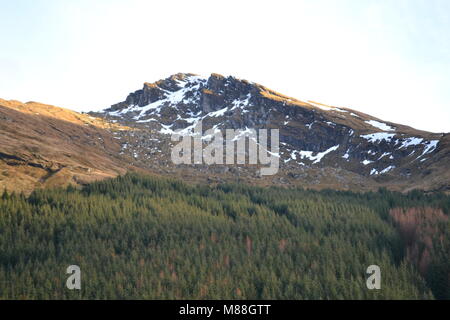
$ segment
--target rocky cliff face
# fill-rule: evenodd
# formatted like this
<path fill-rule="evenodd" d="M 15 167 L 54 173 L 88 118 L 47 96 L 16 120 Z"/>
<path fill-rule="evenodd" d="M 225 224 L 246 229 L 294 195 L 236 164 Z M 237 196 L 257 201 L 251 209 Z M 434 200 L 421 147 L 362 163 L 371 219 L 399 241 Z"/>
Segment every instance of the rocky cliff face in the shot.
<path fill-rule="evenodd" d="M 371 189 L 383 186 L 399 190 L 418 188 L 433 190 L 449 190 L 450 181 L 449 168 L 449 135 L 421 131 L 402 125 L 384 121 L 348 108 L 338 108 L 310 101 L 302 101 L 280 94 L 261 85 L 244 80 L 213 74 L 207 79 L 191 74 L 176 74 L 166 79 L 151 83 L 145 83 L 143 89 L 130 94 L 125 100 L 101 112 L 92 114 L 110 122 L 128 126 L 135 130 L 116 133 L 116 138 L 122 146 L 121 153 L 130 156 L 134 165 L 192 179 L 203 175 L 205 179 L 217 181 L 238 179 L 263 184 L 299 185 L 309 187 L 327 187 L 349 189 Z M 204 130 L 212 128 L 219 130 L 232 129 L 280 129 L 280 172 L 276 176 L 261 178 L 255 172 L 254 168 L 247 166 L 174 166 L 170 160 L 170 134 L 181 128 L 187 135 L 201 120 Z"/>

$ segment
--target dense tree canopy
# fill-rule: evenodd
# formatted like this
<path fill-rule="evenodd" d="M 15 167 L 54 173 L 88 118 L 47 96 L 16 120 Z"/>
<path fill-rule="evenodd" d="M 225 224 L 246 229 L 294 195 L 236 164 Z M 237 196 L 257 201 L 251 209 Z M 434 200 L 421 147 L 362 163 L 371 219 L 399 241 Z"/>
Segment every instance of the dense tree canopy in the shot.
<path fill-rule="evenodd" d="M 450 299 L 450 229 L 449 224 L 450 198 L 442 194 L 429 195 L 419 192 L 404 195 L 383 190 L 367 193 L 253 187 L 241 185 L 191 186 L 178 181 L 129 174 L 117 178 L 89 184 L 80 190 L 70 187 L 66 189 L 37 190 L 28 197 L 4 193 L 0 200 L 0 299 L 416 299 Z M 434 221 L 432 238 L 415 236 L 406 243 L 402 215 L 408 215 L 411 208 L 441 210 L 445 217 Z M 66 267 L 77 264 L 81 268 L 82 290 L 69 290 L 66 286 Z M 368 290 L 366 286 L 366 268 L 374 264 L 381 267 L 381 290 Z M 410 262 L 407 247 L 414 240 L 420 257 L 427 251 L 426 267 L 422 268 Z M 402 211 L 391 211 L 396 208 L 406 209 Z"/>

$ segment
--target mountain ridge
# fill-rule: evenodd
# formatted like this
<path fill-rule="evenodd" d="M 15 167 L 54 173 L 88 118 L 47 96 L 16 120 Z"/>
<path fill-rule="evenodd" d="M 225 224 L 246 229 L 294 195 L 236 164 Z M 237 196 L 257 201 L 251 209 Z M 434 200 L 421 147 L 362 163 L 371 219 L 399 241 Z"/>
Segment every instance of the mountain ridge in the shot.
<path fill-rule="evenodd" d="M 103 173 L 97 178 L 112 177 L 128 170 L 139 170 L 143 172 L 180 177 L 186 181 L 211 183 L 234 182 L 262 185 L 298 186 L 317 189 L 372 190 L 382 187 L 400 191 L 407 191 L 418 188 L 430 191 L 450 191 L 450 135 L 419 130 L 408 126 L 383 120 L 349 108 L 331 106 L 313 101 L 304 101 L 284 95 L 257 83 L 212 73 L 208 78 L 189 73 L 179 73 L 153 83 L 145 82 L 142 88 L 129 94 L 125 100 L 98 112 L 82 113 L 37 103 L 0 100 L 0 135 L 11 142 L 0 147 L 0 163 L 3 169 L 0 173 L 0 187 L 14 184 L 14 178 L 7 178 L 5 174 L 11 173 L 20 166 L 11 166 L 11 157 L 17 157 L 20 152 L 12 147 L 19 144 L 25 149 L 31 146 L 39 149 L 36 153 L 26 153 L 29 158 L 47 158 L 56 157 L 61 168 L 69 162 L 67 157 L 56 156 L 41 146 L 36 146 L 36 142 L 42 135 L 35 136 L 36 131 L 50 128 L 51 132 L 60 130 L 58 138 L 82 153 L 86 151 L 90 159 L 99 147 L 101 162 L 93 161 L 83 168 L 98 169 Z M 229 129 L 280 129 L 280 170 L 276 176 L 260 177 L 257 173 L 257 167 L 248 165 L 225 166 L 185 165 L 174 165 L 170 159 L 170 150 L 174 145 L 169 136 L 179 129 L 188 135 L 200 120 L 204 129 L 224 130 Z M 31 124 L 32 138 L 12 137 L 11 131 L 21 131 L 37 119 L 41 122 Z M 80 184 L 73 177 L 79 175 L 74 169 L 64 169 L 71 172 L 69 184 Z M 64 133 L 68 122 L 75 133 L 74 137 Z M 100 130 L 103 138 L 96 138 L 96 146 L 91 145 L 94 137 Z M 87 147 L 88 151 L 74 141 L 78 137 Z M 34 182 L 27 190 L 46 185 Z M 90 181 L 90 174 L 85 174 L 83 182 Z M 100 169 L 99 163 L 108 164 Z M 19 115 L 27 114 L 28 120 Z M 77 162 L 85 161 L 78 156 Z"/>
<path fill-rule="evenodd" d="M 427 132 L 404 125 L 386 121 L 349 108 L 335 107 L 311 101 L 303 101 L 279 93 L 262 85 L 245 80 L 214 74 L 207 78 L 200 77 L 191 73 L 185 74 L 180 73 L 151 84 L 145 83 L 143 89 L 131 93 L 124 101 L 114 105 L 102 112 L 94 114 L 103 118 L 146 129 L 156 133 L 169 134 L 181 129 L 188 133 L 200 119 L 204 128 L 227 129 L 264 128 L 279 128 L 282 147 L 282 158 L 285 164 L 289 162 L 302 166 L 311 167 L 318 155 L 338 146 L 335 150 L 345 161 L 334 156 L 334 166 L 324 156 L 325 167 L 343 168 L 352 173 L 365 176 L 387 176 L 388 171 L 393 171 L 393 180 L 425 177 L 419 173 L 426 167 L 419 162 L 434 163 L 426 156 L 442 153 L 439 144 L 446 139 L 446 134 Z M 444 180 L 438 183 L 439 187 L 448 188 Z M 425 189 L 433 189 L 434 179 Z M 404 181 L 405 188 L 399 187 L 406 191 L 409 181 Z M 387 177 L 374 177 L 385 181 Z M 417 181 L 411 184 L 421 183 Z"/>

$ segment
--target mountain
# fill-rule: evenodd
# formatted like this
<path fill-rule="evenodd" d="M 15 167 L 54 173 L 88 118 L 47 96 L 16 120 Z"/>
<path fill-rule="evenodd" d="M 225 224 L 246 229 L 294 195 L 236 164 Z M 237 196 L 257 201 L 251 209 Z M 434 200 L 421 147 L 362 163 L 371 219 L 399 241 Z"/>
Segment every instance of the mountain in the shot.
<path fill-rule="evenodd" d="M 180 73 L 154 83 L 145 83 L 142 89 L 129 94 L 125 101 L 116 104 L 101 112 L 91 114 L 106 120 L 136 129 L 119 133 L 123 153 L 133 157 L 133 165 L 154 169 L 190 180 L 229 181 L 237 178 L 241 181 L 265 185 L 297 185 L 315 188 L 360 189 L 371 189 L 381 187 L 404 191 L 419 188 L 427 190 L 450 190 L 449 160 L 450 156 L 450 134 L 425 132 L 403 125 L 385 121 L 351 109 L 330 106 L 311 101 L 303 101 L 283 95 L 256 83 L 216 74 L 203 78 L 193 74 Z M 168 136 L 178 129 L 188 132 L 201 120 L 204 130 L 214 128 L 214 130 L 260 128 L 280 128 L 280 172 L 274 176 L 260 177 L 255 166 L 174 166 L 169 159 L 171 142 Z"/>
<path fill-rule="evenodd" d="M 372 190 L 383 186 L 393 190 L 406 191 L 419 188 L 430 191 L 450 191 L 450 134 L 425 132 L 403 125 L 385 121 L 351 109 L 331 106 L 312 101 L 303 101 L 283 95 L 256 83 L 215 74 L 205 78 L 192 74 L 180 73 L 154 83 L 145 83 L 142 89 L 129 94 L 125 100 L 102 111 L 83 114 L 60 108 L 32 102 L 26 103 L 0 100 L 0 137 L 3 142 L 0 147 L 0 187 L 28 192 L 37 187 L 79 184 L 118 175 L 130 170 L 177 177 L 189 182 L 235 182 L 266 186 L 298 186 L 317 189 L 327 188 L 357 190 Z M 204 130 L 249 129 L 280 129 L 280 169 L 276 175 L 262 177 L 256 165 L 175 165 L 171 160 L 171 151 L 176 142 L 171 141 L 171 134 L 179 129 L 188 134 L 201 121 Z"/>

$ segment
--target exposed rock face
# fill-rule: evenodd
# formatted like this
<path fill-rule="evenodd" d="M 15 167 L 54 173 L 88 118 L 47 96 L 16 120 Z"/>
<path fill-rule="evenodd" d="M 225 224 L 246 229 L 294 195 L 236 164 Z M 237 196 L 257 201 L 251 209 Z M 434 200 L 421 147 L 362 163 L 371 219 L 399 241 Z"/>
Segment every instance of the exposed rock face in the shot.
<path fill-rule="evenodd" d="M 381 187 L 404 191 L 414 189 L 450 191 L 450 134 L 440 134 L 421 131 L 402 125 L 384 121 L 350 109 L 333 107 L 310 101 L 302 101 L 283 95 L 256 83 L 216 74 L 203 78 L 193 74 L 177 74 L 163 80 L 144 84 L 143 88 L 132 93 L 123 101 L 103 111 L 87 115 L 43 104 L 0 100 L 0 189 L 5 188 L 29 192 L 37 187 L 79 184 L 120 174 L 132 169 L 178 177 L 190 182 L 241 182 L 266 186 L 275 185 L 360 190 L 369 190 Z M 226 129 L 280 129 L 280 170 L 273 176 L 259 176 L 257 167 L 249 165 L 174 165 L 171 159 L 172 142 L 171 133 L 178 129 L 188 135 L 201 120 L 204 131 L 212 128 L 224 133 Z"/>
<path fill-rule="evenodd" d="M 325 185 L 334 184 L 344 188 L 355 188 L 354 183 L 358 181 L 356 188 L 386 186 L 402 190 L 418 187 L 435 190 L 449 188 L 449 160 L 447 143 L 448 135 L 420 131 L 403 125 L 387 122 L 347 108 L 339 108 L 308 101 L 301 101 L 278 93 L 258 84 L 234 78 L 213 74 L 207 79 L 191 74 L 177 74 L 152 84 L 145 83 L 143 89 L 130 94 L 127 99 L 96 115 L 105 119 L 140 129 L 131 136 L 121 135 L 123 152 L 132 155 L 136 162 L 145 167 L 171 166 L 170 161 L 169 134 L 178 129 L 192 130 L 197 122 L 202 121 L 204 130 L 211 128 L 222 130 L 253 128 L 280 129 L 280 151 L 282 174 L 294 179 L 284 179 L 287 184 L 298 184 L 300 178 L 302 186 L 321 185 L 324 179 L 316 175 L 326 169 L 338 170 L 335 179 L 326 176 L 326 180 L 335 180 Z M 197 172 L 212 170 L 196 167 Z M 272 177 L 272 182 L 280 177 Z M 154 153 L 148 153 L 149 147 Z M 308 173 L 312 174 L 315 178 L 309 177 Z"/>

